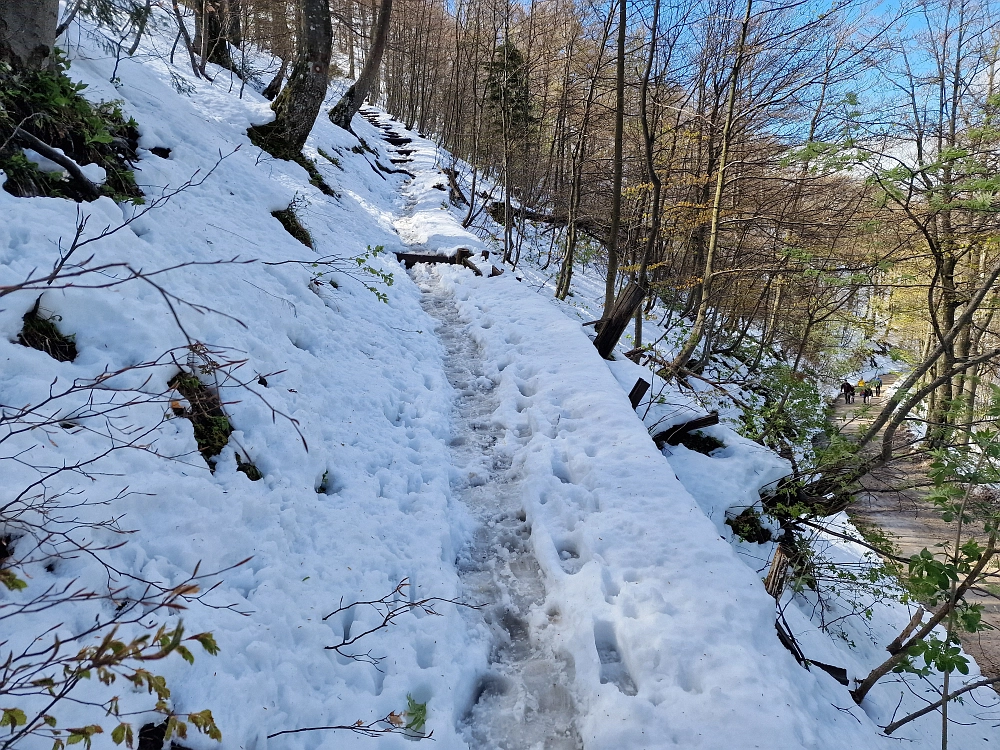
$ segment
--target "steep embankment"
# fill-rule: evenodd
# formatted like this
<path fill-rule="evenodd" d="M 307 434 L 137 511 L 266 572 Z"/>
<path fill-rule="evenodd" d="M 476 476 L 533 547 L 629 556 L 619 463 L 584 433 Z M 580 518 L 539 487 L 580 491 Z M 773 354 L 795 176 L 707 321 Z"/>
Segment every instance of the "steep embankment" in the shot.
<path fill-rule="evenodd" d="M 781 465 L 776 458 L 720 427 L 728 452 L 711 457 L 677 451 L 669 462 L 654 446 L 607 364 L 598 358 L 581 325 L 511 274 L 478 279 L 462 267 L 416 271 L 412 280 L 388 253 L 356 263 L 372 247 L 448 251 L 481 243 L 461 227 L 436 166 L 442 156 L 433 144 L 410 133 L 408 175 L 382 169 L 393 157 L 375 128 L 356 118 L 357 138 L 319 119 L 306 150 L 338 197 L 322 195 L 295 164 L 274 160 L 248 144 L 245 128 L 269 118 L 267 104 L 251 91 L 194 79 L 160 59 L 155 35 L 139 57 L 117 64 L 118 87 L 106 83 L 115 67 L 83 26 L 72 70 L 93 97 L 120 98 L 142 133 L 137 177 L 150 203 L 189 181 L 191 185 L 148 212 L 104 198 L 82 206 L 86 238 L 120 228 L 88 245 L 88 267 L 118 263 L 90 284 L 44 290 L 39 307 L 75 338 L 80 356 L 66 363 L 13 342 L 39 291 L 22 290 L 3 298 L 0 399 L 5 405 L 39 404 L 64 383 L 97 380 L 100 387 L 49 403 L 55 425 L 14 434 L 0 446 L 5 493 L 20 492 L 51 466 L 70 465 L 114 448 L 89 471 L 57 473 L 44 486 L 61 517 L 96 522 L 114 515 L 131 533 L 125 539 L 109 527 L 75 528 L 113 569 L 109 585 L 134 598 L 146 579 L 175 585 L 200 563 L 202 573 L 252 560 L 222 575 L 206 602 L 162 619 L 217 634 L 220 656 L 160 662 L 176 712 L 212 708 L 228 748 L 369 747 L 374 740 L 342 730 L 267 737 L 292 728 L 373 721 L 421 702 L 438 748 L 552 746 L 848 749 L 894 745 L 826 672 L 802 669 L 774 635 L 774 606 L 743 546 L 726 543 L 723 512 L 754 493 Z M 16 284 L 53 260 L 77 226 L 77 204 L 57 199 L 17 199 L 0 192 L 0 284 Z M 234 432 L 211 469 L 198 452 L 187 399 L 169 385 L 181 369 L 215 387 Z M 58 559 L 54 550 L 28 565 L 29 589 L 7 595 L 14 602 L 73 581 L 107 591 L 109 569 L 91 556 Z M 9 647 L 20 648 L 52 624 L 64 639 L 114 609 L 106 601 L 21 616 L 9 630 Z M 477 611 L 435 601 L 437 617 L 406 610 L 385 630 L 375 607 L 354 608 L 323 619 L 342 603 L 388 596 L 404 578 L 410 585 L 389 603 L 498 597 Z M 97 701 L 118 691 L 136 726 L 152 718 L 153 697 L 87 683 L 80 694 Z M 829 640 L 803 614 L 789 615 L 799 635 L 833 661 Z M 865 709 L 881 721 L 897 706 L 899 687 L 874 692 Z M 272 214 L 291 208 L 311 234 L 313 249 L 300 244 Z M 917 747 L 933 747 L 933 717 L 899 732 Z M 63 727 L 99 720 L 85 706 L 68 706 L 59 713 Z M 103 404 L 133 403 L 110 420 L 88 409 L 88 394 Z M 854 676 L 879 656 L 863 643 L 847 665 Z M 978 728 L 958 727 L 963 748 L 987 747 Z M 906 613 L 880 609 L 880 637 Z M 120 284 L 126 265 L 161 274 Z M 372 628 L 376 631 L 341 653 L 328 649 Z M 199 750 L 216 744 L 192 731 L 186 742 Z M 262 473 L 258 482 L 237 469 L 249 459 Z M 411 747 L 395 734 L 380 747 Z"/>

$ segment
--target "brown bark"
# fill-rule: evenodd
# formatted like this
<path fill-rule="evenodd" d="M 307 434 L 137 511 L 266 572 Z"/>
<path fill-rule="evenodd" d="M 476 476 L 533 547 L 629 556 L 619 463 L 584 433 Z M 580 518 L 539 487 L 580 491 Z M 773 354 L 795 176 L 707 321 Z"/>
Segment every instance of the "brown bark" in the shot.
<path fill-rule="evenodd" d="M 295 62 L 287 85 L 270 106 L 277 116 L 272 123 L 252 127 L 248 133 L 254 143 L 278 158 L 295 160 L 301 158 L 301 152 L 321 107 L 327 88 L 332 42 L 332 25 L 328 0 L 300 0 L 299 44 Z"/>
<path fill-rule="evenodd" d="M 600 323 L 598 334 L 594 342 L 600 356 L 606 359 L 609 358 L 635 312 L 640 306 L 645 296 L 647 290 L 643 284 L 638 282 L 631 282 L 622 293 L 614 302 L 612 309 Z"/>
<path fill-rule="evenodd" d="M 623 145 L 625 97 L 624 93 L 625 71 L 625 47 L 627 24 L 627 0 L 619 0 L 619 20 L 617 43 L 616 88 L 616 113 L 614 143 L 612 200 L 610 234 L 608 249 L 608 265 L 605 294 L 604 317 L 610 316 L 615 303 L 615 293 L 617 282 L 621 209 L 621 196 L 623 173 Z"/>
<path fill-rule="evenodd" d="M 14 71 L 25 70 L 40 70 L 51 66 L 56 38 L 56 30 L 58 22 L 58 0 L 3 0 L 0 4 L 0 61 L 9 64 Z"/>
<path fill-rule="evenodd" d="M 239 3 L 235 0 L 196 0 L 193 5 L 195 16 L 195 29 L 194 48 L 202 60 L 202 73 L 206 62 L 210 62 L 235 72 L 239 72 L 231 56 L 229 45 L 239 46 L 241 39 Z"/>
<path fill-rule="evenodd" d="M 379 12 L 370 50 L 358 79 L 329 112 L 330 121 L 346 130 L 351 131 L 351 121 L 363 103 L 377 77 L 388 38 L 393 0 L 381 0 Z"/>

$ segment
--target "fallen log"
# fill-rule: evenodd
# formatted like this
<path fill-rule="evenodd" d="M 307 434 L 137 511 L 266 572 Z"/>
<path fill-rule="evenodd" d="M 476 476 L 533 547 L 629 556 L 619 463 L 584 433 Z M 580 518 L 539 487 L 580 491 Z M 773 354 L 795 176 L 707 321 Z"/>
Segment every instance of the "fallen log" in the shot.
<path fill-rule="evenodd" d="M 443 169 L 444 174 L 447 176 L 450 190 L 449 199 L 452 204 L 456 206 L 470 204 L 460 187 L 456 170 L 450 166 Z"/>
<path fill-rule="evenodd" d="M 60 151 L 50 146 L 33 135 L 15 125 L 13 137 L 33 149 L 42 156 L 62 167 L 70 176 L 87 199 L 96 200 L 101 194 L 101 189 L 85 176 L 79 165 Z"/>
<path fill-rule="evenodd" d="M 538 211 L 525 207 L 513 207 L 511 211 L 527 220 L 557 226 L 567 226 L 569 222 L 567 213 L 563 211 L 548 213 Z M 578 230 L 582 231 L 606 245 L 608 229 L 598 221 L 590 218 L 577 218 L 574 222 Z M 505 224 L 505 206 L 503 202 L 496 201 L 488 204 L 487 211 L 494 220 L 501 224 Z"/>
<path fill-rule="evenodd" d="M 481 272 L 467 261 L 472 257 L 472 252 L 465 248 L 460 248 L 455 255 L 422 254 L 418 253 L 396 252 L 395 255 L 398 261 L 404 264 L 404 267 L 408 270 L 418 263 L 438 264 L 441 263 L 445 264 L 464 265 L 481 276 Z"/>
<path fill-rule="evenodd" d="M 702 428 L 719 424 L 719 416 L 718 412 L 711 412 L 710 414 L 673 426 L 653 435 L 652 439 L 660 450 L 666 445 L 676 446 L 680 443 L 682 436 L 689 432 Z"/>

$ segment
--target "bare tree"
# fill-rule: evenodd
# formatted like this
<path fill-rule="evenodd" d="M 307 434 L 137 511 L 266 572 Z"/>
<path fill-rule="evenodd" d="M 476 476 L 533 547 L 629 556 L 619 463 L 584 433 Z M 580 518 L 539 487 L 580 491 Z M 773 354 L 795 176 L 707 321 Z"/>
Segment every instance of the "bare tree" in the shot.
<path fill-rule="evenodd" d="M 351 130 L 351 122 L 363 103 L 377 78 L 389 35 L 393 0 L 381 0 L 377 21 L 373 29 L 372 42 L 362 70 L 356 82 L 352 84 L 335 106 L 329 112 L 330 121 L 346 130 Z"/>

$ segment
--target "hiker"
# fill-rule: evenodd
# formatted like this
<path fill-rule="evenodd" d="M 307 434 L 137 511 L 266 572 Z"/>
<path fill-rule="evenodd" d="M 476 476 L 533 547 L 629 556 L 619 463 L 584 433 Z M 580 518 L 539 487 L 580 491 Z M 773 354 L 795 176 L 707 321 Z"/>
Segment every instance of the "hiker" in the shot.
<path fill-rule="evenodd" d="M 843 394 L 845 404 L 853 403 L 855 391 L 855 388 L 848 382 L 844 380 L 841 386 L 841 390 Z"/>
<path fill-rule="evenodd" d="M 862 377 L 857 383 L 855 387 L 857 391 L 863 392 L 863 391 L 867 386 L 866 382 Z"/>
<path fill-rule="evenodd" d="M 877 375 L 871 382 L 870 380 L 870 384 L 874 389 L 874 395 L 879 398 L 881 390 L 883 384 L 881 378 Z"/>
<path fill-rule="evenodd" d="M 868 385 L 862 390 L 863 402 L 865 404 L 869 404 L 873 394 L 872 388 Z"/>

